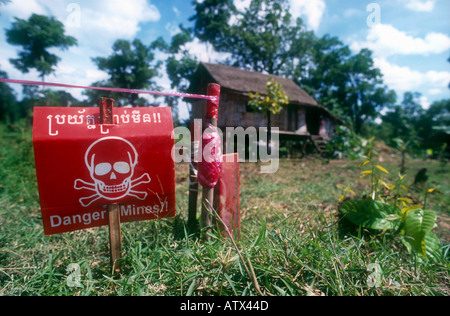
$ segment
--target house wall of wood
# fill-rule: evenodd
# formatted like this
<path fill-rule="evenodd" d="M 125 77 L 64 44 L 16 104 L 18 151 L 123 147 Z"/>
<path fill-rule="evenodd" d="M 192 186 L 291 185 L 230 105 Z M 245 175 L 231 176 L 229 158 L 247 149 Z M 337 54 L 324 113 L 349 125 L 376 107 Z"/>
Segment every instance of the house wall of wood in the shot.
<path fill-rule="evenodd" d="M 241 94 L 233 93 L 222 91 L 219 106 L 219 114 L 218 127 L 224 130 L 227 127 L 244 127 L 242 128 L 254 127 L 257 129 L 261 127 L 267 127 L 267 114 L 255 112 L 248 108 L 249 97 Z M 282 110 L 280 114 L 271 115 L 271 127 L 277 127 L 282 131 L 286 131 L 295 132 L 301 134 L 307 134 L 308 132 L 306 125 L 306 108 L 296 105 L 289 105 Z M 206 101 L 196 100 L 192 102 L 192 114 L 193 118 L 204 118 L 206 115 Z"/>
<path fill-rule="evenodd" d="M 319 134 L 321 136 L 326 140 L 329 140 L 334 136 L 337 125 L 337 123 L 333 120 L 327 117 L 324 117 L 322 120 L 320 129 Z"/>
<path fill-rule="evenodd" d="M 267 114 L 254 112 L 247 106 L 250 99 L 246 93 L 251 90 L 242 82 L 243 87 L 231 84 L 226 80 L 230 80 L 229 74 L 221 74 L 221 70 L 214 69 L 210 64 L 210 71 L 204 66 L 200 67 L 192 81 L 188 93 L 207 95 L 207 88 L 209 83 L 217 83 L 221 82 L 221 88 L 218 125 L 224 132 L 226 127 L 242 127 L 245 129 L 249 127 L 254 127 L 257 129 L 261 127 L 267 127 Z M 342 124 L 339 119 L 334 117 L 329 111 L 317 104 L 312 103 L 306 97 L 305 102 L 301 103 L 303 99 L 299 97 L 298 93 L 303 94 L 295 89 L 292 92 L 295 98 L 291 98 L 295 104 L 291 104 L 285 107 L 280 114 L 271 116 L 271 126 L 279 128 L 280 132 L 288 137 L 297 137 L 294 135 L 319 135 L 326 139 L 331 139 L 338 124 Z M 189 99 L 192 105 L 191 118 L 203 119 L 206 115 L 206 101 Z M 249 78 L 264 76 L 261 74 L 253 73 Z M 223 80 L 216 80 L 210 72 L 212 68 L 215 77 L 221 78 Z"/>
<path fill-rule="evenodd" d="M 285 107 L 280 114 L 271 116 L 271 126 L 279 128 L 280 132 L 289 132 L 301 135 L 319 135 L 328 140 L 333 137 L 337 124 L 334 119 L 324 114 L 321 110 L 317 108 L 291 104 Z M 222 90 L 219 105 L 219 115 L 218 126 L 224 133 L 227 127 L 242 127 L 245 129 L 249 127 L 254 127 L 258 129 L 261 127 L 267 127 L 267 115 L 262 113 L 255 112 L 248 108 L 249 96 Z M 192 118 L 205 118 L 206 114 L 206 101 L 201 100 L 192 101 Z"/>

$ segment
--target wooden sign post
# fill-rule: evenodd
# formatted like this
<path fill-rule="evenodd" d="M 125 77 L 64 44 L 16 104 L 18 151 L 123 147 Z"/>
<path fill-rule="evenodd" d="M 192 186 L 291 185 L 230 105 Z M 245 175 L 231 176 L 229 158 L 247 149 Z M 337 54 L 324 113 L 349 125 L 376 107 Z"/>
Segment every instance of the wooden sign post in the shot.
<path fill-rule="evenodd" d="M 110 248 L 110 254 L 111 264 L 113 271 L 117 273 L 121 271 L 120 264 L 118 260 L 122 258 L 122 248 L 121 233 L 120 216 L 120 212 L 119 205 L 115 204 L 113 205 L 108 205 L 108 217 Z"/>
<path fill-rule="evenodd" d="M 217 127 L 218 122 L 219 106 L 220 93 L 221 87 L 217 84 L 209 84 L 207 94 L 209 96 L 213 96 L 216 98 L 215 102 L 211 101 L 207 101 L 207 107 L 205 125 L 210 124 L 214 127 Z M 201 215 L 202 223 L 202 227 L 207 229 L 211 227 L 213 222 L 212 219 L 212 215 L 208 209 L 209 207 L 213 205 L 214 195 L 214 187 L 203 186 L 202 197 L 202 211 Z M 203 156 L 202 159 L 206 159 Z"/>
<path fill-rule="evenodd" d="M 189 170 L 189 191 L 188 214 L 188 228 L 190 231 L 194 231 L 198 228 L 197 215 L 197 202 L 198 198 L 199 186 L 197 176 L 198 174 L 197 163 L 196 159 L 198 155 L 198 151 L 200 150 L 201 136 L 201 121 L 195 119 L 191 124 L 190 128 L 191 138 L 191 158 Z"/>
<path fill-rule="evenodd" d="M 107 206 L 108 216 L 109 235 L 110 247 L 110 259 L 113 272 L 119 273 L 121 269 L 118 260 L 122 258 L 122 243 L 121 234 L 120 213 L 120 209 L 118 204 L 111 204 Z M 113 126 L 113 115 L 114 99 L 108 98 L 100 98 L 99 104 L 100 114 L 100 124 Z"/>
<path fill-rule="evenodd" d="M 103 98 L 99 102 L 99 108 L 57 107 L 35 107 L 33 115 L 33 141 L 36 171 L 44 232 L 46 236 L 108 225 L 110 233 L 111 263 L 115 269 L 122 253 L 121 234 L 121 223 L 167 218 L 175 216 L 175 164 L 171 154 L 174 146 L 172 113 L 170 107 L 113 108 L 113 99 Z"/>

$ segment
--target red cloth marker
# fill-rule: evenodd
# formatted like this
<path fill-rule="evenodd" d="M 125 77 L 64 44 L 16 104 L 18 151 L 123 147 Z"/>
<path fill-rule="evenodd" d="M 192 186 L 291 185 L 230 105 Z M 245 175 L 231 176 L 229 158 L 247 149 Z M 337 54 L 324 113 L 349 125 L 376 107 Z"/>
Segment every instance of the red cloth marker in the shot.
<path fill-rule="evenodd" d="M 202 149 L 203 157 L 202 161 L 198 163 L 198 183 L 204 187 L 214 188 L 219 180 L 222 168 L 222 163 L 223 159 L 221 145 L 221 139 L 216 127 L 215 127 L 208 123 L 208 127 L 203 134 L 202 143 Z"/>

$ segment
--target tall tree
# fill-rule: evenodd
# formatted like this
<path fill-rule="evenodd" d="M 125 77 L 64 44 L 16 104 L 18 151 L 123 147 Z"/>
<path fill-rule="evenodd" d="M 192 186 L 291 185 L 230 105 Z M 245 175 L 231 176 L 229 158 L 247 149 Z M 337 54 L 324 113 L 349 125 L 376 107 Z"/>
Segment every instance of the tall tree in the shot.
<path fill-rule="evenodd" d="M 395 146 L 396 141 L 393 139 L 400 139 L 405 143 L 413 140 L 417 142 L 419 122 L 424 113 L 424 112 L 421 106 L 417 101 L 420 96 L 418 93 L 405 92 L 401 103 L 394 106 L 382 116 L 382 126 L 380 127 L 382 132 L 381 137 L 388 145 Z"/>
<path fill-rule="evenodd" d="M 389 145 L 394 146 L 400 141 L 408 145 L 407 151 L 411 152 L 419 150 L 423 151 L 431 148 L 435 154 L 443 150 L 443 144 L 449 142 L 450 132 L 450 99 L 438 101 L 434 102 L 428 109 L 424 109 L 419 103 L 420 93 L 406 92 L 401 103 L 396 105 L 382 116 L 382 123 L 378 125 L 376 130 L 377 136 L 385 141 Z M 449 146 L 447 150 L 450 150 Z"/>
<path fill-rule="evenodd" d="M 312 50 L 311 61 L 306 76 L 294 79 L 296 83 L 301 85 L 310 95 L 317 99 L 319 103 L 331 110 L 340 117 L 343 113 L 341 103 L 345 95 L 344 91 L 347 78 L 343 68 L 345 63 L 351 55 L 349 47 L 345 45 L 336 37 L 332 37 L 328 34 L 323 37 L 315 40 L 312 45 Z"/>
<path fill-rule="evenodd" d="M 358 54 L 352 55 L 350 49 L 337 38 L 327 35 L 314 41 L 312 59 L 307 74 L 298 83 L 302 85 L 306 91 L 316 98 L 318 102 L 333 111 L 336 115 L 346 118 L 357 133 L 361 132 L 365 122 L 373 120 L 378 117 L 381 109 L 393 107 L 396 99 L 395 92 L 389 90 L 383 83 L 381 71 L 374 66 L 371 50 L 363 49 Z"/>
<path fill-rule="evenodd" d="M 65 35 L 64 25 L 53 17 L 50 17 L 34 14 L 27 20 L 16 18 L 10 29 L 6 30 L 7 41 L 12 45 L 22 46 L 23 50 L 19 52 L 19 58 L 15 59 L 10 59 L 11 64 L 23 73 L 28 73 L 30 69 L 36 69 L 40 74 L 41 79 L 44 81 L 45 76 L 55 72 L 55 67 L 60 60 L 58 56 L 49 52 L 48 49 L 55 47 L 64 50 L 74 45 L 77 45 L 77 41 L 74 37 Z"/>
<path fill-rule="evenodd" d="M 17 115 L 15 105 L 16 101 L 16 97 L 13 91 L 6 83 L 0 82 L 0 121 L 14 121 Z M 7 75 L 6 72 L 0 70 L 0 78 L 7 79 Z"/>
<path fill-rule="evenodd" d="M 346 74 L 346 85 L 344 89 L 345 97 L 342 101 L 344 106 L 344 114 L 351 118 L 355 132 L 361 132 L 364 122 L 368 120 L 377 118 L 381 109 L 392 106 L 395 103 L 396 95 L 394 91 L 389 91 L 386 86 L 382 86 L 382 75 L 380 70 L 374 66 L 371 50 L 366 49 L 362 49 L 358 54 L 351 56 L 346 64 L 344 64 L 344 71 Z"/>
<path fill-rule="evenodd" d="M 241 11 L 236 8 L 231 0 L 205 0 L 194 2 L 195 14 L 191 19 L 194 23 L 194 34 L 201 40 L 212 44 L 217 51 L 231 53 L 231 58 L 228 63 L 234 66 L 249 70 L 278 75 L 284 75 L 288 74 L 291 78 L 300 74 L 304 69 L 308 61 L 307 55 L 309 51 L 310 43 L 313 38 L 313 33 L 306 31 L 301 19 L 293 20 L 292 16 L 289 11 L 289 2 L 285 0 L 252 0 L 248 8 Z"/>
<path fill-rule="evenodd" d="M 97 57 L 92 59 L 99 69 L 106 72 L 109 76 L 109 80 L 94 83 L 94 86 L 115 87 L 126 89 L 135 89 L 139 90 L 152 88 L 157 89 L 156 81 L 151 80 L 159 75 L 158 68 L 162 65 L 160 61 L 155 62 L 155 57 L 152 49 L 143 44 L 140 40 L 136 39 L 131 43 L 126 40 L 118 40 L 112 45 L 113 53 L 107 57 Z M 113 96 L 124 105 L 138 106 L 146 101 L 141 100 L 137 94 L 132 94 L 114 93 Z M 86 92 L 92 102 L 96 103 L 99 97 L 99 93 L 95 91 Z"/>
<path fill-rule="evenodd" d="M 229 22 L 231 18 L 237 11 L 236 7 L 234 5 L 233 0 L 202 0 L 204 1 L 195 0 L 193 3 L 196 13 L 189 20 L 194 22 L 194 35 L 203 42 L 209 42 L 215 45 L 220 43 L 229 32 Z"/>
<path fill-rule="evenodd" d="M 232 54 L 228 64 L 245 69 L 287 77 L 306 89 L 322 104 L 342 117 L 347 117 L 357 133 L 361 132 L 364 123 L 375 119 L 382 108 L 391 106 L 395 101 L 395 93 L 384 87 L 380 70 L 375 67 L 370 50 L 364 49 L 353 56 L 348 47 L 334 37 L 326 36 L 319 39 L 310 31 L 306 30 L 301 19 L 293 20 L 288 0 L 252 0 L 247 8 L 239 11 L 231 0 L 204 0 L 194 2 L 195 14 L 191 19 L 194 23 L 193 32 L 200 40 L 211 43 L 217 51 Z"/>
<path fill-rule="evenodd" d="M 163 38 L 159 37 L 156 41 L 152 43 L 151 47 L 160 50 L 167 55 L 165 63 L 167 75 L 171 81 L 171 89 L 174 89 L 180 92 L 186 92 L 188 89 L 191 81 L 199 63 L 195 55 L 190 54 L 187 44 L 193 41 L 191 30 L 180 25 L 180 32 L 174 35 L 171 40 L 170 44 L 166 43 Z M 174 115 L 174 119 L 178 119 L 178 106 L 181 102 L 180 98 L 167 96 L 166 99 L 167 104 L 172 107 L 172 111 Z"/>
<path fill-rule="evenodd" d="M 449 144 L 450 132 L 450 99 L 445 99 L 443 100 L 433 102 L 427 110 L 422 110 L 420 115 L 416 121 L 416 125 L 415 127 L 420 138 L 428 148 L 437 149 L 437 147 L 441 146 L 444 138 L 446 138 Z M 439 141 L 435 136 L 441 133 L 441 138 Z M 450 145 L 446 150 L 450 151 Z"/>

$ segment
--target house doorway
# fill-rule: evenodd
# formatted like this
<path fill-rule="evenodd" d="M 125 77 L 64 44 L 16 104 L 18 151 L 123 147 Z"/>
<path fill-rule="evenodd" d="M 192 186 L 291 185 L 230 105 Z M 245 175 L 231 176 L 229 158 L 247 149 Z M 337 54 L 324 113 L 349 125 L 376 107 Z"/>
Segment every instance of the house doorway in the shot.
<path fill-rule="evenodd" d="M 298 108 L 292 105 L 288 107 L 288 131 L 295 132 L 299 127 L 298 112 Z"/>
<path fill-rule="evenodd" d="M 312 135 L 319 135 L 320 128 L 321 124 L 321 114 L 319 110 L 313 109 L 307 109 L 306 114 L 306 120 L 308 132 Z"/>

